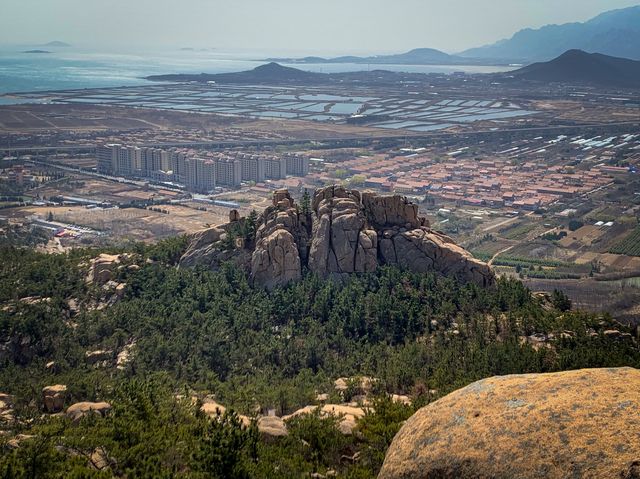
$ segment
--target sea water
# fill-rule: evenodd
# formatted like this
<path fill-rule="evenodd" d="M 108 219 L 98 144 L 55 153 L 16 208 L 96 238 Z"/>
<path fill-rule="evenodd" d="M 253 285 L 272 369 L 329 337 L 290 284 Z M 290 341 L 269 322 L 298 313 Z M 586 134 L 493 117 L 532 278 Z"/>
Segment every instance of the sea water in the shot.
<path fill-rule="evenodd" d="M 0 94 L 4 93 L 142 85 L 150 83 L 142 77 L 153 75 L 179 73 L 225 73 L 249 70 L 263 64 L 264 55 L 244 53 L 240 54 L 213 50 L 202 51 L 158 50 L 134 53 L 114 53 L 85 50 L 74 48 L 51 48 L 51 53 L 33 54 L 22 52 L 35 48 L 31 46 L 5 46 L 0 48 Z M 376 65 L 376 68 L 395 71 L 422 73 L 450 73 L 454 71 L 466 71 L 470 73 L 487 73 L 509 70 L 501 67 L 416 65 Z M 335 73 L 367 70 L 367 64 L 285 64 L 302 70 L 329 73 Z M 21 100 L 0 97 L 0 104 L 16 103 Z"/>

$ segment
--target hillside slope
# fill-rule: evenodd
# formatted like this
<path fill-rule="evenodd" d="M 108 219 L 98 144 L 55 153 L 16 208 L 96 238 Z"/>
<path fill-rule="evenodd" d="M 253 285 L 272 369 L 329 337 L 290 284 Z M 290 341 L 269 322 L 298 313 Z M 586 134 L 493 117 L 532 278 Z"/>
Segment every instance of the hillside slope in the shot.
<path fill-rule="evenodd" d="M 579 50 L 570 50 L 551 61 L 536 63 L 510 73 L 516 78 L 520 79 L 551 83 L 570 83 L 593 84 L 608 87 L 623 87 L 640 88 L 640 61 L 636 61 L 594 53 L 589 53 Z"/>
<path fill-rule="evenodd" d="M 606 12 L 584 23 L 569 23 L 561 25 L 548 25 L 538 29 L 524 29 L 518 32 L 509 39 L 502 40 L 491 45 L 470 49 L 460 53 L 460 56 L 470 58 L 507 59 L 524 62 L 549 60 L 570 49 L 579 49 L 589 52 L 595 52 L 613 56 L 640 60 L 640 6 Z"/>

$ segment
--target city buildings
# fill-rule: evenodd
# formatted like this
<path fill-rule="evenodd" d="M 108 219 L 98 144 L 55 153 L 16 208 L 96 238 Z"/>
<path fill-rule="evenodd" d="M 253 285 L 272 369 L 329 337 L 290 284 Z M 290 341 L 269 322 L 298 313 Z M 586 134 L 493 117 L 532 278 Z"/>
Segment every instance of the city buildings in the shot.
<path fill-rule="evenodd" d="M 238 187 L 243 181 L 259 183 L 269 180 L 279 180 L 291 176 L 306 176 L 309 172 L 309 158 L 302 155 L 290 153 L 283 155 L 261 155 L 236 152 L 220 153 L 175 148 L 167 150 L 110 143 L 97 146 L 96 151 L 98 173 L 128 177 L 148 178 L 158 182 L 173 182 L 184 185 L 190 191 L 206 193 L 219 186 Z"/>

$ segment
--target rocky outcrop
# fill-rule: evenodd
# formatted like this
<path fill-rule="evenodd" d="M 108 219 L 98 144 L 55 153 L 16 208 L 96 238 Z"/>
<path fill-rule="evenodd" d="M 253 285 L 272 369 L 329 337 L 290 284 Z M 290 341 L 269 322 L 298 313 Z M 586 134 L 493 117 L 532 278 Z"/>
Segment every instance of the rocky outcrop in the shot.
<path fill-rule="evenodd" d="M 609 478 L 632 477 L 640 456 L 640 371 L 632 368 L 611 368 L 573 371 L 547 374 L 530 374 L 495 377 L 476 382 L 421 409 L 408 420 L 395 437 L 387 453 L 379 479 L 399 478 L 490 478 L 501 479 L 541 477 L 550 478 Z"/>
<path fill-rule="evenodd" d="M 208 266 L 214 264 L 216 257 L 220 254 L 219 243 L 226 231 L 222 228 L 214 227 L 195 233 L 191 238 L 190 244 L 180 260 L 180 264 L 185 267 L 191 267 L 203 264 Z"/>
<path fill-rule="evenodd" d="M 275 416 L 264 416 L 257 419 L 257 424 L 258 430 L 262 436 L 268 439 L 273 439 L 283 437 L 288 435 L 288 430 L 282 418 Z"/>
<path fill-rule="evenodd" d="M 47 413 L 57 413 L 63 411 L 67 388 L 67 385 L 53 385 L 44 387 L 42 391 L 44 408 Z"/>
<path fill-rule="evenodd" d="M 472 282 L 482 286 L 490 286 L 494 281 L 494 276 L 489 266 L 473 257 L 446 235 L 430 229 L 427 220 L 418 216 L 418 206 L 399 196 L 381 196 L 374 193 L 362 193 L 339 186 L 330 186 L 316 191 L 308 211 L 302 211 L 294 202 L 287 190 L 278 190 L 274 194 L 272 203 L 259 218 L 254 241 L 244 241 L 230 252 L 226 238 L 232 224 L 242 224 L 245 218 L 234 218 L 234 222 L 196 234 L 180 262 L 181 266 L 206 265 L 215 269 L 224 261 L 234 261 L 248 271 L 254 284 L 270 289 L 301 279 L 303 270 L 307 269 L 323 278 L 332 277 L 340 278 L 350 274 L 372 272 L 382 265 L 395 265 L 417 272 L 435 272 L 454 277 L 462 282 Z"/>
<path fill-rule="evenodd" d="M 13 406 L 13 397 L 5 393 L 0 393 L 0 426 L 3 426 L 5 424 L 12 423 L 14 419 Z"/>
<path fill-rule="evenodd" d="M 305 246 L 308 241 L 308 237 L 305 218 L 299 211 L 287 190 L 279 190 L 274 193 L 272 205 L 264 211 L 262 224 L 257 228 L 255 248 L 252 254 L 250 276 L 253 282 L 269 289 L 287 284 L 292 281 L 299 280 L 302 275 L 302 258 L 306 258 L 306 250 Z"/>
<path fill-rule="evenodd" d="M 361 407 L 348 405 L 328 404 L 317 406 L 307 406 L 296 411 L 289 415 L 285 416 L 282 419 L 286 421 L 301 415 L 314 413 L 317 409 L 322 417 L 332 416 L 339 419 L 338 428 L 343 435 L 351 435 L 356 427 L 358 419 L 362 418 L 365 414 L 365 410 Z"/>
<path fill-rule="evenodd" d="M 115 271 L 122 260 L 122 255 L 111 255 L 104 253 L 90 261 L 89 273 L 86 279 L 87 283 L 98 285 L 102 285 L 113 279 Z"/>
<path fill-rule="evenodd" d="M 377 254 L 377 232 L 369 227 L 359 192 L 354 190 L 350 191 L 340 187 L 331 187 L 316 191 L 312 205 L 314 217 L 313 235 L 309 257 L 309 269 L 321 276 L 337 275 L 362 272 L 374 272 L 378 265 Z"/>
<path fill-rule="evenodd" d="M 97 350 L 93 351 L 85 351 L 85 359 L 88 364 L 93 365 L 97 363 L 102 363 L 110 361 L 112 359 L 113 353 L 111 350 Z"/>
<path fill-rule="evenodd" d="M 73 421 L 76 422 L 85 417 L 91 414 L 97 414 L 103 416 L 105 416 L 112 408 L 110 404 L 106 402 L 80 402 L 69 406 L 66 412 L 66 416 Z"/>
<path fill-rule="evenodd" d="M 494 276 L 490 268 L 483 262 L 474 258 L 471 254 L 456 244 L 450 237 L 425 227 L 409 230 L 402 228 L 395 227 L 383 230 L 380 242 L 380 256 L 382 264 L 395 265 L 416 272 L 436 271 L 444 275 L 454 277 L 462 282 L 471 282 L 483 286 L 490 286 L 494 280 Z"/>

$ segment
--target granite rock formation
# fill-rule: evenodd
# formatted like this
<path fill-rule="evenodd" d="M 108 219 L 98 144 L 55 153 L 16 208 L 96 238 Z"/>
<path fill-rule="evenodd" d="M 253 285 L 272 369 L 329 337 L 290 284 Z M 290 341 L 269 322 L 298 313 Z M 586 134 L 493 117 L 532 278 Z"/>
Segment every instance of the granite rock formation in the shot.
<path fill-rule="evenodd" d="M 112 408 L 110 404 L 106 402 L 81 402 L 70 405 L 66 412 L 66 416 L 74 422 L 78 421 L 84 417 L 93 414 L 104 416 L 111 411 Z"/>
<path fill-rule="evenodd" d="M 301 250 L 307 241 L 306 227 L 303 217 L 287 190 L 279 190 L 274 193 L 273 204 L 265 210 L 262 222 L 256 232 L 256 244 L 252 255 L 250 274 L 253 282 L 268 289 L 301 279 L 302 273 L 302 263 L 301 256 L 305 254 Z"/>
<path fill-rule="evenodd" d="M 508 479 L 542 477 L 554 479 L 574 477 L 589 478 L 604 478 L 637 477 L 640 457 L 640 371 L 632 368 L 610 368 L 572 371 L 546 374 L 530 374 L 495 377 L 476 382 L 422 408 L 409 419 L 395 437 L 386 455 L 379 479 L 476 478 Z"/>
<path fill-rule="evenodd" d="M 51 386 L 47 386 L 43 388 L 42 392 L 44 408 L 47 413 L 60 413 L 63 409 L 66 396 L 67 386 L 65 385 L 53 385 Z"/>
<path fill-rule="evenodd" d="M 181 267 L 202 264 L 215 268 L 225 261 L 233 261 L 247 270 L 253 283 L 269 289 L 301 279 L 304 268 L 325 278 L 339 278 L 354 273 L 374 272 L 380 265 L 396 265 L 417 272 L 435 272 L 454 277 L 463 282 L 472 282 L 482 286 L 491 286 L 495 276 L 486 264 L 474 258 L 447 236 L 431 229 L 426 219 L 418 217 L 418 206 L 401 196 L 383 196 L 373 193 L 362 193 L 339 186 L 330 186 L 316 191 L 310 205 L 304 208 L 294 202 L 287 190 L 275 191 L 272 203 L 257 220 L 254 241 L 240 241 L 233 251 L 221 246 L 229 243 L 227 236 L 241 229 L 233 225 L 244 225 L 247 219 L 234 217 L 229 224 L 203 231 L 195 235 L 181 261 Z"/>

